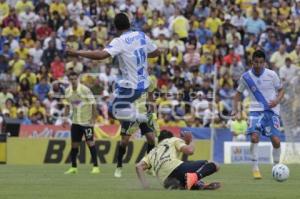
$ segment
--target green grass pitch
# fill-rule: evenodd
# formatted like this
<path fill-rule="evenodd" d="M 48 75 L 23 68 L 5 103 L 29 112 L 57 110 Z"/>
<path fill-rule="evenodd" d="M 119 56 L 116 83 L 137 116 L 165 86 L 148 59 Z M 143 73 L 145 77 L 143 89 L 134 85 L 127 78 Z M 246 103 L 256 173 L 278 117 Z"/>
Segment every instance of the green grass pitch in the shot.
<path fill-rule="evenodd" d="M 20 166 L 8 165 L 0 165 L 0 199 L 41 199 L 45 198 L 60 199 L 90 199 L 94 198 L 101 199 L 131 199 L 135 198 L 144 199 L 172 199 L 176 198 L 185 199 L 201 198 L 228 199 L 300 199 L 300 165 L 289 165 L 291 175 L 287 182 L 280 183 L 274 181 L 271 176 L 271 165 L 262 165 L 261 168 L 264 179 L 260 180 L 253 180 L 251 176 L 251 167 L 248 165 L 222 165 L 220 172 L 206 179 L 206 181 L 220 181 L 222 184 L 222 188 L 215 191 L 169 191 L 162 188 L 154 177 L 147 177 L 151 185 L 151 190 L 143 190 L 139 184 L 135 174 L 133 165 L 125 165 L 123 173 L 123 178 L 117 179 L 113 178 L 114 165 L 101 165 L 101 174 L 97 175 L 93 175 L 89 174 L 91 166 L 85 165 L 79 165 L 79 173 L 76 175 L 64 175 L 63 173 L 68 167 L 68 165 Z"/>

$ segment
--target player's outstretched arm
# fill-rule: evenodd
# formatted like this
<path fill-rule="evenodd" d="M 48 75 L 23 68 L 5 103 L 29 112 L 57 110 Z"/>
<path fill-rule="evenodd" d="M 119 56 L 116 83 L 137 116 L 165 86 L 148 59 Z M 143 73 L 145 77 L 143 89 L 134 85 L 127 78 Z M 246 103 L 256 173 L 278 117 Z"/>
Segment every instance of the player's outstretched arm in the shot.
<path fill-rule="evenodd" d="M 143 161 L 140 161 L 136 166 L 136 172 L 139 179 L 144 189 L 150 188 L 149 187 L 149 185 L 147 181 L 146 180 L 144 171 L 147 169 L 148 169 L 148 165 Z"/>
<path fill-rule="evenodd" d="M 78 56 L 82 57 L 96 60 L 100 60 L 108 58 L 111 56 L 107 51 L 101 50 L 92 50 L 94 51 L 88 50 L 81 50 L 67 49 L 66 52 L 67 55 L 72 56 Z"/>
<path fill-rule="evenodd" d="M 148 58 L 153 58 L 157 57 L 161 54 L 160 50 L 157 49 L 153 51 L 154 52 L 148 53 Z"/>

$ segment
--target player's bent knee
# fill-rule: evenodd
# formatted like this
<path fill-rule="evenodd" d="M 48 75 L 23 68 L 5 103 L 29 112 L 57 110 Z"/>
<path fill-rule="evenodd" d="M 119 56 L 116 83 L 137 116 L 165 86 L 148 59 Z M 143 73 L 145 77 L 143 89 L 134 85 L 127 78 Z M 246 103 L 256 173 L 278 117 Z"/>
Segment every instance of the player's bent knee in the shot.
<path fill-rule="evenodd" d="M 216 172 L 220 170 L 220 165 L 218 163 L 214 162 L 210 162 L 207 164 L 211 164 L 212 167 L 214 167 L 215 171 Z"/>

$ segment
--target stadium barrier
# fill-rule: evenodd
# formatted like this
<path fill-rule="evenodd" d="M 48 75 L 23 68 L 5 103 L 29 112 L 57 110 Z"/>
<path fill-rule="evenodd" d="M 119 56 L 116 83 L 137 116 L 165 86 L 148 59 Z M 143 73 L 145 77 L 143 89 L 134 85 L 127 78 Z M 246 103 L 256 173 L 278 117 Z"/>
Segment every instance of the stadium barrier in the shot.
<path fill-rule="evenodd" d="M 70 162 L 70 151 L 71 143 L 69 139 L 55 139 L 39 138 L 35 139 L 27 138 L 15 138 L 11 137 L 7 139 L 7 164 L 35 165 L 46 164 L 64 164 Z M 118 141 L 112 140 L 96 140 L 96 147 L 99 159 L 101 164 L 110 163 L 116 163 Z M 134 140 L 130 142 L 130 143 L 126 154 L 124 158 L 124 163 L 135 163 L 139 161 L 146 153 L 146 145 L 144 140 Z M 182 160 L 190 160 L 209 159 L 210 155 L 210 142 L 207 140 L 197 140 L 195 144 L 197 148 L 196 152 L 191 156 L 187 157 L 183 155 Z M 90 153 L 87 147 L 83 141 L 81 145 L 78 159 L 80 163 L 85 164 L 91 163 Z"/>
<path fill-rule="evenodd" d="M 0 164 L 5 164 L 6 162 L 6 156 L 7 158 L 6 154 L 7 152 L 6 148 L 7 146 L 6 141 L 7 137 L 6 134 L 0 134 Z"/>
<path fill-rule="evenodd" d="M 213 150 L 214 148 L 213 160 L 219 163 L 225 163 L 230 162 L 224 159 L 227 158 L 231 158 L 231 163 L 247 163 L 249 156 L 247 146 L 242 147 L 233 149 L 229 157 L 224 156 L 229 153 L 224 153 L 226 147 L 223 143 L 232 141 L 232 134 L 229 129 L 223 128 L 225 129 L 216 129 L 213 140 Z M 44 138 L 44 142 L 55 142 L 50 140 L 70 139 L 70 127 L 68 126 L 40 125 L 20 125 L 20 131 L 18 134 L 20 138 L 30 138 L 34 140 L 33 138 L 37 139 Z M 95 132 L 95 139 L 99 140 L 98 143 L 104 140 L 111 140 L 110 145 L 115 151 L 115 144 L 120 138 L 120 126 L 116 125 L 105 125 L 103 126 L 98 126 L 94 128 Z M 192 133 L 195 140 L 211 141 L 211 128 L 193 128 L 165 127 L 161 129 L 166 129 L 171 131 L 175 136 L 179 136 L 181 131 L 189 131 Z M 264 156 L 261 161 L 264 162 L 271 162 L 270 157 L 267 157 L 268 153 L 264 152 Z M 140 140 L 141 136 L 138 131 L 132 135 L 133 140 Z M 109 156 L 107 162 L 113 162 L 112 158 L 115 154 L 111 155 L 112 153 L 110 149 Z M 261 136 L 261 141 L 269 141 L 269 139 Z M 280 140 L 285 141 L 285 137 L 283 133 Z M 41 164 L 45 160 L 36 160 L 36 162 Z M 66 149 L 63 150 L 63 158 L 67 157 L 66 156 L 64 151 L 68 148 L 65 146 Z M 205 153 L 211 149 L 204 147 Z M 38 155 L 41 157 L 46 154 L 43 151 L 43 155 Z M 211 156 L 206 156 L 205 156 L 207 160 Z M 58 160 L 59 163 L 63 162 L 63 160 Z M 7 154 L 11 154 L 10 149 Z M 36 145 L 40 145 L 38 141 Z M 200 146 L 196 149 L 200 148 L 204 148 Z M 138 145 L 134 148 L 138 148 Z M 266 151 L 263 148 L 262 151 Z M 10 155 L 9 155 L 8 159 L 10 159 Z M 17 160 L 12 162 L 18 162 Z M 267 150 L 270 151 L 269 147 Z M 246 139 L 249 141 L 249 138 Z M 59 147 L 60 145 L 55 146 Z"/>

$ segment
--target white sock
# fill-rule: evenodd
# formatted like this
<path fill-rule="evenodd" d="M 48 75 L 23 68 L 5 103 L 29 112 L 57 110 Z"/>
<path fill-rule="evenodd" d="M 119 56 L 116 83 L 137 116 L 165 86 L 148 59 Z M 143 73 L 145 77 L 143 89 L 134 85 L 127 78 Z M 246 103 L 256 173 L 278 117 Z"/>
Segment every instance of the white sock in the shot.
<path fill-rule="evenodd" d="M 148 115 L 146 114 L 137 113 L 137 114 L 136 118 L 138 122 L 147 122 L 148 120 Z"/>
<path fill-rule="evenodd" d="M 124 108 L 120 109 L 115 109 L 113 113 L 115 118 L 121 121 L 128 121 L 135 122 L 137 118 L 135 109 L 129 108 Z"/>
<path fill-rule="evenodd" d="M 273 156 L 273 161 L 274 165 L 279 163 L 280 159 L 281 149 L 280 147 L 278 148 L 273 148 L 272 154 Z"/>
<path fill-rule="evenodd" d="M 253 166 L 253 170 L 259 170 L 258 163 L 258 143 L 251 143 L 250 146 L 250 150 L 252 158 Z"/>

